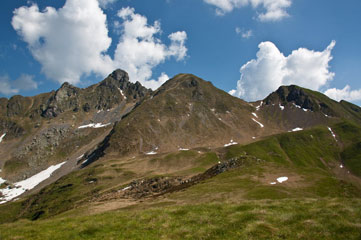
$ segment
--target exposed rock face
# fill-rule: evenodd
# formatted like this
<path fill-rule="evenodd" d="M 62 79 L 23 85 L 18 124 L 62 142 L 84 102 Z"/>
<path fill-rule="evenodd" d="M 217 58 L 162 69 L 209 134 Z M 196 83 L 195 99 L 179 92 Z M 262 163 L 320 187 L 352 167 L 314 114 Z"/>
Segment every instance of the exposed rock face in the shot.
<path fill-rule="evenodd" d="M 113 123 L 120 120 L 122 116 L 132 110 L 134 106 L 153 91 L 144 87 L 139 82 L 131 83 L 128 75 L 125 71 L 117 69 L 101 82 L 83 89 L 75 87 L 66 82 L 58 90 L 31 97 L 14 96 L 9 99 L 0 98 L 0 134 L 6 133 L 6 137 L 0 147 L 0 161 L 3 171 L 2 175 L 10 180 L 20 180 L 33 175 L 47 167 L 52 163 L 66 161 L 69 154 L 90 143 L 98 130 L 85 130 L 79 131 L 77 127 L 86 123 Z M 5 150 L 8 141 L 10 148 Z"/>
<path fill-rule="evenodd" d="M 78 99 L 77 97 L 81 90 L 80 89 L 73 86 L 66 82 L 56 91 L 54 95 L 51 96 L 46 104 L 47 105 L 41 105 L 41 109 L 42 111 L 41 116 L 48 118 L 51 118 L 56 117 L 61 113 L 65 111 L 70 109 L 74 110 L 78 108 Z"/>
<path fill-rule="evenodd" d="M 68 83 L 64 83 L 48 100 L 46 104 L 41 105 L 41 116 L 47 118 L 53 118 L 66 111 L 70 110 L 76 112 L 80 111 L 89 112 L 92 110 L 105 110 L 113 108 L 122 102 L 138 101 L 146 95 L 152 92 L 151 90 L 144 88 L 139 82 L 133 83 L 129 81 L 129 75 L 124 71 L 119 69 L 111 73 L 108 77 L 98 84 L 96 84 L 85 89 L 80 89 L 73 86 Z"/>
<path fill-rule="evenodd" d="M 293 103 L 302 108 L 313 111 L 317 111 L 321 110 L 322 112 L 327 113 L 331 115 L 335 114 L 330 110 L 330 106 L 326 103 L 314 96 L 304 89 L 294 85 L 289 86 L 282 86 L 277 89 L 277 91 L 269 95 L 264 101 L 266 105 L 275 104 L 281 103 L 279 104 L 285 105 L 288 103 Z"/>
<path fill-rule="evenodd" d="M 24 129 L 15 122 L 8 119 L 0 119 L 0 129 L 4 129 L 2 130 L 7 133 L 7 137 L 18 137 L 24 135 L 25 131 Z"/>

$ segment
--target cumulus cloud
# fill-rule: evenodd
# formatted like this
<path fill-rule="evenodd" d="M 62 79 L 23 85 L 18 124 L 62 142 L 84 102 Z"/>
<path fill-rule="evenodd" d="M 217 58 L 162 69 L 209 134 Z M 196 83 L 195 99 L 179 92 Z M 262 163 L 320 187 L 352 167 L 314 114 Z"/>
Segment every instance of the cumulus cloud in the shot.
<path fill-rule="evenodd" d="M 164 76 L 161 75 L 158 80 L 150 80 L 152 76 L 152 69 L 170 57 L 175 57 L 177 61 L 184 59 L 187 53 L 187 49 L 185 43 L 187 36 L 186 32 L 182 31 L 172 33 L 168 36 L 170 43 L 168 46 L 155 36 L 161 32 L 160 22 L 157 21 L 152 24 L 148 24 L 146 17 L 136 13 L 134 9 L 127 7 L 128 8 L 123 8 L 118 12 L 118 16 L 123 19 L 122 28 L 123 32 L 119 42 L 116 48 L 114 59 L 115 65 L 123 69 L 127 70 L 130 77 L 133 81 L 138 81 L 147 87 L 150 87 L 154 89 L 160 86 L 163 82 Z"/>
<path fill-rule="evenodd" d="M 17 32 L 28 44 L 30 50 L 35 59 L 41 63 L 43 71 L 47 77 L 56 80 L 61 83 L 66 81 L 72 83 L 78 83 L 82 74 L 89 74 L 92 72 L 102 75 L 106 75 L 114 69 L 112 62 L 110 57 L 104 53 L 109 47 L 112 39 L 108 37 L 108 31 L 106 23 L 106 16 L 100 8 L 97 0 L 67 0 L 64 6 L 58 10 L 49 6 L 43 11 L 39 11 L 38 5 L 34 4 L 29 7 L 25 6 L 15 9 L 12 21 L 12 25 Z"/>
<path fill-rule="evenodd" d="M 280 86 L 294 84 L 315 90 L 318 90 L 332 80 L 335 74 L 329 70 L 329 63 L 332 59 L 331 52 L 337 42 L 332 41 L 328 47 L 323 52 L 315 51 L 302 48 L 295 50 L 287 57 L 271 42 L 263 42 L 259 44 L 259 50 L 257 53 L 257 58 L 253 59 L 242 66 L 240 70 L 241 75 L 240 79 L 237 83 L 237 88 L 230 91 L 230 94 L 247 99 L 252 101 L 262 99 L 267 96 L 270 92 L 274 91 Z"/>
<path fill-rule="evenodd" d="M 94 73 L 104 77 L 116 68 L 122 68 L 128 72 L 132 81 L 138 81 L 145 85 L 152 78 L 152 69 L 172 56 L 178 61 L 185 58 L 187 51 L 185 44 L 188 35 L 182 31 L 169 34 L 169 45 L 164 44 L 156 35 L 161 34 L 160 22 L 156 21 L 153 25 L 147 23 L 147 17 L 135 13 L 133 8 L 123 8 L 118 12 L 119 22 L 114 23 L 119 29 L 121 35 L 114 54 L 114 58 L 110 57 L 107 52 L 111 44 L 112 40 L 108 35 L 107 19 L 97 0 L 67 0 L 62 8 L 58 9 L 47 7 L 41 12 L 36 4 L 21 7 L 15 10 L 12 22 L 13 27 L 27 44 L 34 58 L 42 64 L 42 71 L 48 78 L 62 83 L 66 81 L 75 84 L 79 83 L 81 76 Z M 114 2 L 113 0 L 99 0 L 102 6 Z M 156 87 L 157 80 L 152 80 L 150 85 Z"/>
<path fill-rule="evenodd" d="M 342 89 L 340 89 L 332 88 L 325 91 L 325 95 L 337 101 L 343 100 L 350 101 L 361 101 L 361 89 L 355 90 L 351 90 L 351 86 L 347 85 Z"/>
<path fill-rule="evenodd" d="M 216 7 L 216 15 L 223 15 L 230 12 L 235 8 L 239 8 L 251 5 L 254 9 L 263 8 L 265 12 L 258 13 L 258 19 L 261 21 L 277 21 L 289 16 L 286 9 L 291 6 L 291 0 L 203 0 L 208 4 L 212 5 Z"/>
<path fill-rule="evenodd" d="M 17 94 L 21 91 L 26 91 L 31 90 L 39 88 L 38 87 L 37 83 L 33 80 L 33 76 L 25 74 L 22 74 L 20 77 L 13 81 L 6 75 L 2 76 L 0 76 L 0 93 L 6 95 L 10 95 Z"/>

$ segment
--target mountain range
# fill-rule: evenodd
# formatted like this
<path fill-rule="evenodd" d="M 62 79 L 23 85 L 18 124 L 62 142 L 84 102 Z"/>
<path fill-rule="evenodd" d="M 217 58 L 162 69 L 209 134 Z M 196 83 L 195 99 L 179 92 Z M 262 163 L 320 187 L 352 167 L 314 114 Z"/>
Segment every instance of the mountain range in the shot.
<path fill-rule="evenodd" d="M 134 227 L 139 235 L 127 229 L 122 238 L 156 239 L 199 238 L 238 238 L 308 239 L 333 237 L 346 239 L 356 239 L 360 236 L 361 158 L 361 107 L 345 101 L 337 102 L 320 93 L 294 85 L 282 86 L 262 100 L 255 102 L 248 102 L 232 96 L 193 74 L 178 74 L 154 91 L 144 87 L 138 82 L 132 83 L 125 71 L 117 69 L 99 83 L 83 89 L 64 83 L 58 90 L 31 97 L 16 96 L 0 99 L 0 227 L 5 239 L 10 239 L 17 234 L 25 239 L 33 239 L 32 230 L 40 240 L 48 237 L 42 230 L 61 232 L 57 228 L 65 218 L 76 226 L 79 236 L 96 239 L 102 236 L 108 236 L 104 230 L 93 225 L 81 228 L 81 220 L 88 223 L 100 220 L 107 227 L 113 221 L 112 212 L 128 227 Z M 173 211 L 180 215 L 172 221 L 196 219 L 198 228 L 193 230 L 191 221 L 185 223 L 184 233 L 175 226 L 166 224 L 167 215 L 173 216 Z M 212 221 L 193 216 L 190 212 L 224 216 L 220 221 L 224 222 L 223 233 Z M 174 230 L 154 232 L 144 235 L 147 228 L 147 216 L 155 217 L 153 227 L 170 228 Z M 238 223 L 238 218 L 225 218 L 230 209 L 248 214 L 243 221 Z M 271 205 L 280 213 L 279 223 L 274 223 L 274 218 L 263 218 L 260 212 L 254 213 L 263 206 L 265 216 L 274 214 Z M 342 225 L 342 229 L 331 229 L 334 223 L 325 222 L 333 217 Z M 251 227 L 238 233 L 232 228 L 244 224 Z M 300 235 L 292 235 L 292 230 L 306 224 Z M 212 229 L 203 228 L 199 221 L 210 222 Z M 63 232 L 64 239 L 72 238 L 71 230 Z M 303 216 L 308 212 L 322 213 L 318 216 Z M 35 220 L 40 223 L 39 228 L 32 225 Z M 134 224 L 135 219 L 140 219 L 140 225 Z M 80 220 L 69 220 L 80 215 Z M 291 229 L 281 227 L 288 223 Z M 49 224 L 58 230 L 50 230 Z M 287 212 L 282 207 L 293 209 Z M 298 206 L 304 210 L 296 211 Z"/>

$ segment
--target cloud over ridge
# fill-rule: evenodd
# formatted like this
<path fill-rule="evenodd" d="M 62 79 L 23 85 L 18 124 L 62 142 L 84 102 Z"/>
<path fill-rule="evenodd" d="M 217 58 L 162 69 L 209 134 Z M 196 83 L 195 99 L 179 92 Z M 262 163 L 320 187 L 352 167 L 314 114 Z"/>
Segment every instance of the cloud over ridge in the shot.
<path fill-rule="evenodd" d="M 242 66 L 240 70 L 241 75 L 240 79 L 237 83 L 237 88 L 230 92 L 233 96 L 241 97 L 251 101 L 262 99 L 267 96 L 270 92 L 274 91 L 280 86 L 294 84 L 315 90 L 318 90 L 334 78 L 334 73 L 330 71 L 329 63 L 332 59 L 331 52 L 337 42 L 332 41 L 324 51 L 315 51 L 304 48 L 300 48 L 294 51 L 288 56 L 284 56 L 273 42 L 261 42 L 255 59 L 251 60 Z"/>
<path fill-rule="evenodd" d="M 153 25 L 148 23 L 146 17 L 136 13 L 133 8 L 122 8 L 118 13 L 118 17 L 122 20 L 121 27 L 121 35 L 114 54 L 114 58 L 110 57 L 107 51 L 111 45 L 112 40 L 108 35 L 107 17 L 99 5 L 98 0 L 67 0 L 62 8 L 56 9 L 52 7 L 47 7 L 41 12 L 36 4 L 29 6 L 23 6 L 15 10 L 12 22 L 12 26 L 28 45 L 30 51 L 34 58 L 41 64 L 43 73 L 50 79 L 56 80 L 60 83 L 67 82 L 75 84 L 79 83 L 81 77 L 94 73 L 100 76 L 104 77 L 116 68 L 121 68 L 129 72 L 131 81 L 138 81 L 148 87 L 157 88 L 165 78 L 166 74 L 162 74 L 158 80 L 152 80 L 152 69 L 172 57 L 179 61 L 184 59 L 187 54 L 185 43 L 187 36 L 186 32 L 182 31 L 171 33 L 168 37 L 170 42 L 168 46 L 155 36 L 161 32 L 160 24 L 157 20 Z M 102 6 L 114 2 L 113 0 L 100 1 Z"/>

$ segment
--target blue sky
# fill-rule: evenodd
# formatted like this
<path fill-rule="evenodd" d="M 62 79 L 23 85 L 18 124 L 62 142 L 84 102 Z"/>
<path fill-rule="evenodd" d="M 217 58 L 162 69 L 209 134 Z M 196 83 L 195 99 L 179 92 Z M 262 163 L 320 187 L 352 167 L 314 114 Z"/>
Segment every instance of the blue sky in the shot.
<path fill-rule="evenodd" d="M 211 82 L 216 86 L 234 95 L 247 100 L 260 99 L 283 84 L 296 84 L 323 92 L 337 100 L 344 99 L 360 105 L 361 101 L 361 33 L 358 29 L 361 22 L 361 2 L 357 0 L 342 1 L 310 0 L 261 0 L 258 5 L 253 0 L 100 0 L 100 8 L 96 0 L 44 0 L 38 1 L 6 0 L 0 2 L 0 96 L 9 97 L 16 94 L 29 96 L 56 89 L 66 80 L 79 87 L 85 87 L 101 80 L 115 68 L 122 68 L 130 73 L 131 81 L 139 81 L 149 87 L 155 88 L 168 78 L 180 73 L 191 73 Z M 52 9 L 45 10 L 49 5 Z"/>

